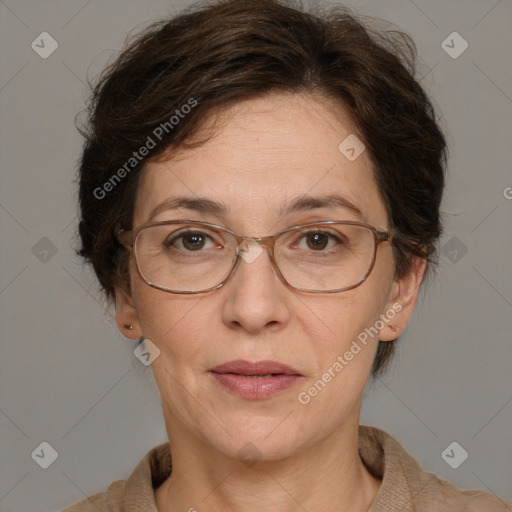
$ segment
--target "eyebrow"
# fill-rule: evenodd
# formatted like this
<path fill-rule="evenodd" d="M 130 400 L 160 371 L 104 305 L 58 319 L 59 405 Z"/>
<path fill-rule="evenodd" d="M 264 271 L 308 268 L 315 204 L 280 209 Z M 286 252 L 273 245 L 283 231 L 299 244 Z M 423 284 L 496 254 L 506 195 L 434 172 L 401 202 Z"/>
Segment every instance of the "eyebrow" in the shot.
<path fill-rule="evenodd" d="M 364 219 L 362 211 L 352 202 L 343 196 L 335 194 L 331 194 L 329 195 L 315 196 L 305 195 L 297 197 L 283 207 L 280 212 L 281 215 L 288 215 L 293 213 L 328 207 L 333 208 L 343 208 L 351 212 L 361 219 Z"/>
<path fill-rule="evenodd" d="M 356 215 L 359 219 L 365 219 L 359 207 L 343 196 L 335 194 L 317 196 L 305 195 L 297 197 L 290 201 L 286 201 L 279 211 L 279 216 L 285 216 L 290 214 L 328 207 L 333 208 L 343 208 Z M 181 208 L 195 211 L 199 213 L 209 213 L 218 216 L 225 216 L 229 211 L 229 206 L 224 203 L 210 199 L 204 198 L 193 198 L 181 196 L 168 199 L 154 208 L 151 212 L 148 221 L 150 221 L 160 213 L 164 211 Z"/>
<path fill-rule="evenodd" d="M 220 216 L 224 215 L 229 211 L 229 207 L 224 203 L 205 198 L 199 198 L 181 197 L 182 196 L 168 199 L 154 208 L 151 212 L 148 220 L 151 221 L 155 216 L 164 211 L 181 208 L 184 209 L 193 210 L 200 213 L 208 213 Z"/>

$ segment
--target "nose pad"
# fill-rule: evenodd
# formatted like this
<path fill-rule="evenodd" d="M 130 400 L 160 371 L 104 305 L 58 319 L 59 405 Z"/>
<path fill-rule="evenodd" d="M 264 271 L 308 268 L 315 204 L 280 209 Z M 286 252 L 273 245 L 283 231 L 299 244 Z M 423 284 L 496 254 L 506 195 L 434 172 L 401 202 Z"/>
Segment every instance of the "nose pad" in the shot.
<path fill-rule="evenodd" d="M 254 240 L 249 239 L 245 239 L 241 244 L 239 244 L 236 250 L 236 254 L 240 256 L 245 262 L 249 263 L 253 263 L 262 253 L 263 249 L 259 243 Z"/>

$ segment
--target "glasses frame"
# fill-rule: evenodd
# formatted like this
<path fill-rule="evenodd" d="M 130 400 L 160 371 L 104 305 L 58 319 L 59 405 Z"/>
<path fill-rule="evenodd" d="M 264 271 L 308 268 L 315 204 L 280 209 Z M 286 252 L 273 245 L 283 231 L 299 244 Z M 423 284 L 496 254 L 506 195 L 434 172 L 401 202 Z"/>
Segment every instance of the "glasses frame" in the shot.
<path fill-rule="evenodd" d="M 241 258 L 239 248 L 242 243 L 248 241 L 257 243 L 268 248 L 270 260 L 280 280 L 291 289 L 309 293 L 337 293 L 353 289 L 361 285 L 368 277 L 374 267 L 379 244 L 385 242 L 392 242 L 394 235 L 391 230 L 385 230 L 363 222 L 353 221 L 326 220 L 296 225 L 284 229 L 273 235 L 264 237 L 253 237 L 240 235 L 225 227 L 206 222 L 183 219 L 145 223 L 133 230 L 118 230 L 115 237 L 123 246 L 131 250 L 134 256 L 138 273 L 145 283 L 154 288 L 165 292 L 179 294 L 196 294 L 205 293 L 219 289 L 228 281 L 239 264 Z M 236 257 L 228 274 L 218 285 L 200 291 L 191 291 L 173 290 L 156 284 L 146 279 L 141 269 L 137 254 L 136 245 L 139 234 L 145 229 L 156 226 L 179 224 L 185 223 L 212 228 L 229 233 L 236 238 L 238 246 L 236 252 Z M 374 249 L 370 266 L 365 275 L 355 284 L 350 286 L 332 290 L 313 290 L 296 287 L 290 284 L 284 277 L 274 257 L 275 240 L 282 235 L 291 231 L 306 227 L 320 225 L 350 225 L 364 227 L 372 232 L 374 240 Z"/>

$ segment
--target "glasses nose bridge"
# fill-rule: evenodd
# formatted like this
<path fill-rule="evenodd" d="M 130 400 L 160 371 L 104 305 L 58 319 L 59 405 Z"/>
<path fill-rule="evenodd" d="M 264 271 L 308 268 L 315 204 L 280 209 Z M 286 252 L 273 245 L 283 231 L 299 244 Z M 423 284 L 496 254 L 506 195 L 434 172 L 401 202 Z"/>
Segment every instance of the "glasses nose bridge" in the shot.
<path fill-rule="evenodd" d="M 255 243 L 263 247 L 267 247 L 269 252 L 269 257 L 271 262 L 274 267 L 277 265 L 274 258 L 274 252 L 275 236 L 256 237 L 240 235 L 236 235 L 237 245 L 236 249 L 237 261 L 241 254 L 241 249 L 244 244 L 251 243 Z M 276 269 L 280 272 L 278 268 Z"/>
<path fill-rule="evenodd" d="M 245 242 L 253 242 L 259 244 L 259 245 L 268 247 L 272 251 L 274 246 L 275 240 L 275 236 L 257 237 L 238 235 L 236 235 L 237 243 L 238 246 L 242 245 Z"/>
<path fill-rule="evenodd" d="M 236 235 L 237 247 L 237 253 L 239 256 L 239 249 L 243 243 L 252 242 L 256 243 L 263 247 L 268 247 L 270 259 L 275 266 L 274 257 L 274 252 L 275 236 L 252 236 Z"/>
<path fill-rule="evenodd" d="M 256 243 L 261 246 L 266 246 L 268 249 L 269 254 L 268 254 L 270 262 L 279 279 L 287 284 L 283 277 L 280 269 L 278 266 L 274 256 L 274 248 L 276 236 L 254 237 L 251 236 L 235 235 L 237 240 L 236 257 L 230 274 L 230 277 L 238 265 L 240 258 L 245 259 L 242 255 L 241 246 L 242 248 L 244 243 Z M 251 260 L 246 261 L 251 263 Z"/>

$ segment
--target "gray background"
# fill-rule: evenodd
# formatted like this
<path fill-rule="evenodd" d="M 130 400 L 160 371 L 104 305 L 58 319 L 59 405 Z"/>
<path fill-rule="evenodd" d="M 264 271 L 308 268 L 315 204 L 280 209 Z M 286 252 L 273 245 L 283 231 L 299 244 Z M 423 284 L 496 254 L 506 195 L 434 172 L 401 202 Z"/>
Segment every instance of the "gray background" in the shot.
<path fill-rule="evenodd" d="M 7 0 L 0 2 L 1 30 L 0 92 L 1 110 L 1 171 L 0 218 L 2 237 L 0 260 L 1 355 L 0 362 L 0 511 L 54 511 L 104 489 L 111 481 L 127 477 L 141 457 L 154 446 L 166 440 L 159 395 L 150 373 L 132 354 L 135 344 L 120 336 L 104 306 L 91 270 L 83 268 L 72 249 L 76 224 L 75 166 L 82 144 L 73 120 L 87 96 L 86 77 L 93 78 L 120 49 L 128 32 L 188 5 L 189 1 Z M 418 44 L 421 82 L 433 98 L 451 149 L 448 184 L 444 205 L 446 229 L 439 275 L 418 306 L 390 373 L 369 388 L 360 422 L 383 428 L 399 440 L 424 468 L 465 488 L 481 488 L 512 500 L 512 384 L 511 380 L 512 274 L 510 270 L 512 202 L 511 145 L 512 75 L 510 62 L 512 7 L 510 0 L 372 0 L 347 2 L 361 13 L 383 17 L 411 34 Z M 60 46 L 48 59 L 42 59 L 30 46 L 42 31 L 48 31 Z M 47 469 L 40 468 L 30 455 L 45 440 L 58 452 L 58 459 Z M 455 440 L 470 454 L 458 469 L 452 469 L 440 455 Z M 455 30 L 470 44 L 459 58 L 451 58 L 440 44 Z"/>

